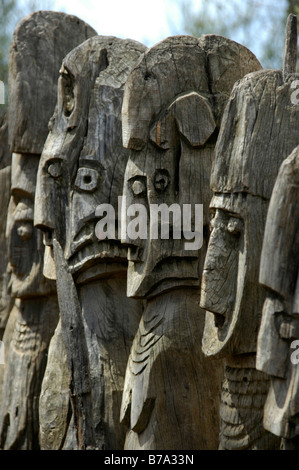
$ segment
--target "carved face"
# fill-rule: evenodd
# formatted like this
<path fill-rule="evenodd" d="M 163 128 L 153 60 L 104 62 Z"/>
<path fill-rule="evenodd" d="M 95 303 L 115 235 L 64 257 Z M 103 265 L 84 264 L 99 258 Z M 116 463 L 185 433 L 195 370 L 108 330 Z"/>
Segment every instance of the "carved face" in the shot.
<path fill-rule="evenodd" d="M 61 245 L 72 272 L 79 272 L 94 265 L 97 258 L 126 261 L 126 252 L 117 240 L 99 241 L 95 234 L 95 211 L 98 205 L 108 203 L 117 209 L 117 197 L 121 195 L 124 171 L 127 159 L 126 150 L 122 147 L 120 117 L 123 93 L 122 88 L 127 74 L 143 50 L 145 46 L 112 38 L 96 37 L 87 41 L 70 53 L 64 61 L 60 73 L 57 108 L 50 126 L 50 132 L 41 159 L 38 176 L 38 195 L 35 208 L 35 224 L 45 232 L 45 242 L 51 251 L 53 233 Z"/>
<path fill-rule="evenodd" d="M 203 350 L 207 355 L 224 354 L 222 355 L 252 353 L 256 352 L 256 343 L 266 291 L 259 283 L 259 269 L 264 229 L 269 201 L 281 162 L 287 157 L 289 152 L 298 141 L 298 134 L 295 126 L 290 129 L 289 122 L 298 122 L 299 116 L 297 109 L 288 106 L 291 94 L 290 79 L 284 82 L 281 71 L 263 70 L 248 75 L 235 84 L 224 114 L 216 146 L 214 167 L 211 176 L 211 185 L 214 195 L 211 208 L 215 215 L 211 225 L 211 233 L 205 261 L 202 283 L 200 306 L 207 311 L 205 329 L 203 337 Z M 267 116 L 267 128 L 272 129 L 269 135 L 265 129 L 265 116 Z M 274 101 L 276 106 L 271 106 Z"/>
<path fill-rule="evenodd" d="M 145 210 L 147 238 L 133 240 L 128 232 L 123 242 L 129 246 L 128 251 L 129 266 L 128 271 L 128 295 L 138 297 L 150 296 L 177 286 L 199 286 L 200 270 L 199 253 L 200 249 L 205 250 L 202 246 L 202 233 L 200 242 L 191 249 L 186 249 L 185 244 L 191 241 L 184 236 L 188 227 L 183 218 L 184 205 L 190 205 L 192 217 L 189 230 L 202 230 L 202 224 L 208 225 L 207 209 L 210 199 L 209 180 L 214 151 L 213 134 L 216 126 L 210 104 L 207 100 L 194 91 L 179 96 L 164 110 L 159 115 L 150 128 L 148 141 L 141 151 L 132 151 L 125 173 L 124 194 L 126 200 L 122 220 L 128 228 L 131 219 L 127 214 L 130 205 L 141 204 Z M 158 238 L 154 238 L 151 230 L 156 216 L 151 212 L 154 207 L 163 204 L 167 207 L 166 213 L 158 218 Z M 168 218 L 168 209 L 172 206 L 179 215 L 181 224 L 177 240 L 174 233 L 174 217 L 171 212 Z M 195 219 L 195 203 L 203 204 L 204 212 L 203 220 Z M 196 116 L 201 116 L 202 122 L 192 128 L 188 127 L 188 123 L 196 123 Z M 169 236 L 166 232 L 164 240 L 161 230 L 169 222 Z"/>
<path fill-rule="evenodd" d="M 262 244 L 262 236 L 268 203 L 261 198 L 243 193 L 231 194 L 218 194 L 213 197 L 210 205 L 212 217 L 210 224 L 211 232 L 203 272 L 201 288 L 201 307 L 207 310 L 205 328 L 203 339 L 203 350 L 208 355 L 219 353 L 228 354 L 236 351 L 245 353 L 254 352 L 256 348 L 255 344 L 259 322 L 256 312 L 261 310 L 265 292 L 258 282 L 259 257 Z M 245 332 L 241 330 L 245 320 L 247 327 Z"/>
<path fill-rule="evenodd" d="M 126 216 L 130 205 L 141 204 L 146 208 L 147 236 L 136 240 L 129 236 L 123 238 L 123 242 L 129 246 L 128 295 L 135 297 L 149 297 L 174 287 L 183 286 L 199 286 L 206 241 L 205 235 L 201 249 L 185 249 L 186 238 L 183 232 L 183 213 L 184 205 L 190 204 L 193 217 L 190 231 L 201 230 L 208 225 L 208 208 L 211 195 L 210 188 L 210 175 L 217 133 L 227 99 L 235 81 L 248 72 L 260 68 L 258 61 L 243 47 L 222 37 L 212 35 L 199 38 L 187 36 L 170 37 L 150 49 L 132 71 L 126 83 L 122 113 L 124 147 L 131 149 L 130 159 L 126 169 L 124 191 L 127 204 L 123 206 L 122 223 L 128 226 L 131 218 Z M 151 236 L 150 228 L 154 223 L 151 208 L 155 205 L 166 204 L 169 209 L 173 204 L 179 205 L 182 232 L 179 239 L 171 235 L 165 240 L 161 237 L 160 230 L 158 240 Z M 200 229 L 196 223 L 195 204 L 203 204 L 203 218 Z M 160 229 L 165 220 L 162 216 L 158 224 Z M 170 233 L 174 228 L 170 221 Z"/>
<path fill-rule="evenodd" d="M 298 363 L 299 313 L 299 211 L 299 148 L 298 146 L 282 164 L 272 193 L 267 216 L 260 267 L 260 282 L 267 288 L 267 293 L 263 308 L 261 325 L 258 336 L 256 365 L 258 369 L 271 376 L 271 387 L 265 407 L 264 418 L 266 429 L 285 438 L 292 438 L 299 433 L 298 419 L 299 405 L 298 399 L 299 389 L 298 385 L 299 373 Z"/>
<path fill-rule="evenodd" d="M 11 293 L 13 297 L 23 298 L 47 294 L 54 291 L 54 285 L 45 279 L 42 274 L 43 260 L 43 247 L 41 233 L 33 227 L 33 221 L 34 199 L 37 170 L 40 157 L 33 155 L 12 154 L 12 176 L 11 197 L 8 210 L 7 235 L 9 242 L 9 259 L 11 275 L 10 283 Z"/>

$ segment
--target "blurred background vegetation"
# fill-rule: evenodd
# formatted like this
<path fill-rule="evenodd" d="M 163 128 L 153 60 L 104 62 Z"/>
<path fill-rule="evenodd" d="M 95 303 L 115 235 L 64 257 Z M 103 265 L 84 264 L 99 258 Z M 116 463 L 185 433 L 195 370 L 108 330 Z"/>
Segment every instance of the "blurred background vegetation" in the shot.
<path fill-rule="evenodd" d="M 185 33 L 197 36 L 204 34 L 219 34 L 234 40 L 249 48 L 257 57 L 264 68 L 274 68 L 281 69 L 284 38 L 286 22 L 289 13 L 296 14 L 299 20 L 299 0 L 231 0 L 226 2 L 222 0 L 179 0 L 182 14 L 182 28 Z"/>
<path fill-rule="evenodd" d="M 248 47 L 257 57 L 265 68 L 281 68 L 284 37 L 286 20 L 289 13 L 294 13 L 299 17 L 299 0 L 231 0 L 226 2 L 222 0 L 168 0 L 167 7 L 167 17 L 164 21 L 168 23 L 171 35 L 180 34 L 188 34 L 198 36 L 211 33 L 223 35 Z M 0 0 L 0 80 L 7 84 L 9 48 L 13 32 L 17 24 L 25 15 L 37 10 L 55 10 L 55 0 Z M 64 11 L 76 15 L 76 11 L 72 10 L 72 2 L 65 2 Z M 175 23 L 172 17 L 173 7 L 179 10 L 180 21 Z M 128 0 L 128 14 L 134 14 L 130 10 L 130 3 Z M 116 30 L 113 35 L 119 35 Z M 87 4 L 89 0 L 82 0 Z M 136 21 L 140 21 L 140 19 L 136 17 Z M 146 21 L 146 17 L 141 20 Z"/>

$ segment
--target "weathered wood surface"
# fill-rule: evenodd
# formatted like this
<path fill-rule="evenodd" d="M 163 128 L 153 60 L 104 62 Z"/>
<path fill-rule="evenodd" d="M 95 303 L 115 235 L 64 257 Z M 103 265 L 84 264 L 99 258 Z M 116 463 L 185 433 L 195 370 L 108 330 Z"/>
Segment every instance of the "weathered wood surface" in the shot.
<path fill-rule="evenodd" d="M 11 301 L 7 291 L 8 279 L 7 264 L 8 266 L 8 255 L 6 235 L 6 221 L 10 195 L 11 173 L 11 155 L 8 144 L 8 134 L 7 111 L 3 111 L 0 116 L 0 251 L 1 255 L 0 264 L 0 339 L 2 338 L 10 310 L 11 310 Z"/>
<path fill-rule="evenodd" d="M 57 301 L 55 297 L 42 297 L 16 301 L 11 315 L 14 320 L 12 337 L 10 337 L 10 345 L 7 351 L 0 410 L 0 449 L 26 450 L 39 449 L 39 427 L 38 404 L 42 379 L 46 364 L 48 346 L 57 322 Z"/>
<path fill-rule="evenodd" d="M 123 176 L 129 152 L 122 147 L 121 132 L 121 112 L 124 84 L 130 71 L 146 48 L 136 41 L 97 36 L 88 40 L 65 57 L 60 72 L 57 107 L 50 124 L 50 132 L 43 151 L 39 169 L 35 208 L 35 225 L 45 232 L 49 262 L 53 253 L 53 238 L 61 246 L 68 271 L 69 281 L 77 288 L 73 298 L 61 276 L 61 266 L 57 267 L 57 284 L 59 292 L 59 303 L 68 307 L 61 309 L 61 334 L 68 364 L 72 364 L 71 383 L 75 396 L 72 401 L 91 397 L 93 427 L 90 431 L 94 434 L 94 444 L 88 435 L 82 437 L 78 432 L 74 442 L 68 438 L 63 442 L 63 436 L 69 423 L 59 419 L 61 399 L 49 418 L 44 410 L 39 410 L 43 417 L 43 445 L 47 448 L 53 446 L 108 449 L 122 449 L 124 444 L 125 428 L 118 422 L 126 365 L 132 341 L 137 330 L 141 314 L 142 303 L 126 298 L 126 284 L 127 250 L 116 240 L 99 240 L 95 234 L 96 217 L 95 210 L 99 204 L 108 203 L 117 209 L 118 197 L 122 194 Z M 53 390 L 61 387 L 62 376 L 58 374 L 51 384 L 53 374 L 50 369 L 46 374 L 42 389 Z M 79 305 L 82 323 L 84 328 L 84 336 L 76 335 L 75 329 L 70 333 L 67 325 L 74 320 Z M 81 342 L 86 343 L 88 353 L 85 376 L 81 376 L 86 354 L 79 358 L 75 345 Z M 78 408 L 72 408 L 75 427 L 82 414 Z M 49 357 L 49 369 L 55 364 L 55 359 Z M 54 432 L 52 425 L 53 420 L 58 426 Z M 73 333 L 78 343 L 70 340 Z M 47 407 L 47 403 L 44 399 L 40 405 Z M 54 271 L 46 266 L 45 273 Z M 47 428 L 51 434 L 47 442 Z M 54 337 L 53 342 L 58 342 L 60 338 Z M 69 418 L 65 412 L 65 420 Z"/>
<path fill-rule="evenodd" d="M 67 438 L 67 434 L 71 427 L 68 416 L 71 411 L 70 406 L 71 406 L 69 393 L 71 377 L 68 367 L 66 353 L 62 337 L 61 324 L 61 319 L 58 324 L 49 346 L 47 365 L 43 379 L 39 399 L 40 447 L 44 450 L 61 450 L 65 446 Z M 73 445 L 73 449 L 78 448 Z"/>
<path fill-rule="evenodd" d="M 297 56 L 297 16 L 291 13 L 288 17 L 287 21 L 285 38 L 283 56 L 283 61 L 282 70 L 284 79 L 286 79 L 288 74 L 296 72 Z"/>
<path fill-rule="evenodd" d="M 93 28 L 75 16 L 59 12 L 45 11 L 39 11 L 29 15 L 22 20 L 15 29 L 11 45 L 9 63 L 9 142 L 11 150 L 18 153 L 24 153 L 41 154 L 48 132 L 48 122 L 54 110 L 57 97 L 57 85 L 60 64 L 67 53 L 84 41 L 97 34 Z"/>
<path fill-rule="evenodd" d="M 211 178 L 211 185 L 214 195 L 210 205 L 213 215 L 211 222 L 212 229 L 205 262 L 201 290 L 201 307 L 206 310 L 206 320 L 203 338 L 203 351 L 207 356 L 225 357 L 228 362 L 238 363 L 251 355 L 254 363 L 258 331 L 266 290 L 259 283 L 259 263 L 262 246 L 264 228 L 269 201 L 281 163 L 299 142 L 298 128 L 299 122 L 299 108 L 293 105 L 291 98 L 293 81 L 298 80 L 299 74 L 289 73 L 284 81 L 283 72 L 276 70 L 261 70 L 248 75 L 235 84 L 225 111 L 217 143 L 215 160 Z M 221 437 L 221 447 L 226 448 L 237 448 L 245 442 L 242 436 L 236 438 L 239 427 L 224 414 L 234 413 L 247 432 L 247 448 L 264 448 L 265 442 L 262 419 L 263 400 L 258 403 L 260 421 L 252 428 L 251 410 L 242 410 L 243 393 L 240 381 L 239 399 L 224 411 L 221 418 L 225 422 L 230 422 L 230 428 L 225 438 Z M 280 442 L 276 439 L 268 442 L 270 448 L 276 448 Z M 264 374 L 264 380 L 269 384 L 269 378 Z"/>
<path fill-rule="evenodd" d="M 1 370 L 0 384 L 2 383 L 0 418 L 0 447 L 6 449 L 26 449 L 39 448 L 38 398 L 45 366 L 47 349 L 58 320 L 58 309 L 55 282 L 47 280 L 43 275 L 43 250 L 42 234 L 33 228 L 33 218 L 35 187 L 39 158 L 48 129 L 48 121 L 55 108 L 57 88 L 57 79 L 62 58 L 71 49 L 95 33 L 87 24 L 73 16 L 51 12 L 36 12 L 23 19 L 16 28 L 10 51 L 8 129 L 10 149 L 13 153 L 11 176 L 11 196 L 9 205 L 6 232 L 8 243 L 9 265 L 8 269 L 10 276 L 7 294 L 16 300 L 4 333 L 6 364 Z"/>
<path fill-rule="evenodd" d="M 226 366 L 224 379 L 222 388 L 220 412 L 221 421 L 220 428 L 220 450 L 243 450 L 278 449 L 279 441 L 271 432 L 267 432 L 263 426 L 263 421 L 264 405 L 269 388 L 269 383 L 265 378 L 265 374 L 255 369 L 255 362 L 253 357 L 239 356 L 230 361 L 230 365 Z"/>
<path fill-rule="evenodd" d="M 128 427 L 125 449 L 214 449 L 218 447 L 220 391 L 223 369 L 222 361 L 211 361 L 203 355 L 200 346 L 203 323 L 203 313 L 198 307 L 201 275 L 207 243 L 208 207 L 211 195 L 209 184 L 216 140 L 225 104 L 235 82 L 247 73 L 262 68 L 253 54 L 241 45 L 221 37 L 212 35 L 199 38 L 180 36 L 166 39 L 150 49 L 132 71 L 125 86 L 123 113 L 123 142 L 126 147 L 132 149 L 126 170 L 124 188 L 127 203 L 123 208 L 122 223 L 127 226 L 131 221 L 126 209 L 132 204 L 141 204 L 149 210 L 151 204 L 177 204 L 180 210 L 187 204 L 203 204 L 204 237 L 201 243 L 189 250 L 184 248 L 185 239 L 174 239 L 171 234 L 169 239 L 154 238 L 149 230 L 153 221 L 149 212 L 146 218 L 147 239 L 137 240 L 123 236 L 123 243 L 128 245 L 128 270 L 127 293 L 129 297 L 146 299 L 145 308 L 131 352 L 127 368 L 121 415 L 122 422 Z M 195 230 L 194 213 L 190 230 Z M 171 221 L 170 232 L 176 229 Z"/>
<path fill-rule="evenodd" d="M 292 346 L 293 340 L 298 340 L 299 330 L 298 318 L 299 310 L 299 292 L 298 288 L 299 270 L 299 147 L 296 147 L 290 155 L 282 164 L 271 197 L 266 223 L 260 267 L 260 282 L 267 290 L 267 295 L 263 309 L 261 325 L 258 336 L 257 357 L 257 368 L 271 376 L 271 386 L 265 407 L 264 420 L 264 427 L 276 435 L 286 439 L 285 446 L 298 449 L 298 436 L 299 432 L 298 419 L 298 400 L 299 396 L 298 373 L 298 343 Z M 292 363 L 292 354 L 295 355 Z"/>

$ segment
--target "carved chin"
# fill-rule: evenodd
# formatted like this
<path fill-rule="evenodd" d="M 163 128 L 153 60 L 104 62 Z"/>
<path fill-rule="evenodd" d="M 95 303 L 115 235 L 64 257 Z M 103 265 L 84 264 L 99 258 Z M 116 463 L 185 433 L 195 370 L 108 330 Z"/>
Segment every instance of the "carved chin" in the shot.
<path fill-rule="evenodd" d="M 53 293 L 55 290 L 55 285 L 45 279 L 42 273 L 42 266 L 39 264 L 34 264 L 30 272 L 26 275 L 22 277 L 19 276 L 14 272 L 11 273 L 10 283 L 9 286 L 11 290 L 11 296 L 14 298 L 25 298 L 42 296 Z"/>

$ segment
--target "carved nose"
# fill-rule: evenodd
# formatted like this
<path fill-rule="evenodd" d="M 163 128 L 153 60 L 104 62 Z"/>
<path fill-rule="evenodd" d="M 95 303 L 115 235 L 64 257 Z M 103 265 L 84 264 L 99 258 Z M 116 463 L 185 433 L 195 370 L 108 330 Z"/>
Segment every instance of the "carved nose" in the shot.
<path fill-rule="evenodd" d="M 42 231 L 47 233 L 52 232 L 55 228 L 54 209 L 55 204 L 51 204 L 52 199 L 51 196 L 50 189 L 45 177 L 41 175 L 41 171 L 39 169 L 37 177 L 37 183 L 35 196 L 34 215 L 34 226 Z"/>

